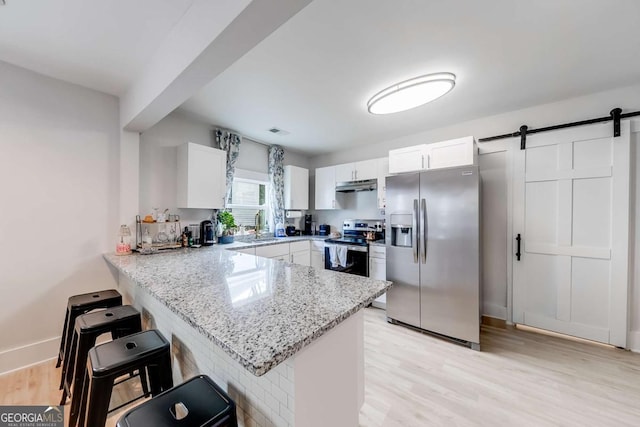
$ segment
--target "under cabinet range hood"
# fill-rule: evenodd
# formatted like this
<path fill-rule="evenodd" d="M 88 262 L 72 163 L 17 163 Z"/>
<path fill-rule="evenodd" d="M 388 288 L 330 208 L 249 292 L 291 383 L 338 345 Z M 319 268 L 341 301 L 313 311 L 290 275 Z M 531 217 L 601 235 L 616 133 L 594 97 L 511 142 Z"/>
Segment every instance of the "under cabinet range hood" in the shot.
<path fill-rule="evenodd" d="M 336 187 L 335 192 L 341 192 L 346 193 L 351 192 L 368 191 L 372 191 L 377 189 L 377 179 L 369 179 L 371 180 L 352 181 L 344 182 L 340 182 L 336 183 Z"/>

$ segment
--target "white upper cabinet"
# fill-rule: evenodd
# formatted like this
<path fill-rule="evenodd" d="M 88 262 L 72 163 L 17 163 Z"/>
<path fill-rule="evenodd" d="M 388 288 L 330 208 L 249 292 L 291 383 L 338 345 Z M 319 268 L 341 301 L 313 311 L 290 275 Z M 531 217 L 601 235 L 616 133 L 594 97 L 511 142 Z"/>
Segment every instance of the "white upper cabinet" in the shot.
<path fill-rule="evenodd" d="M 378 175 L 378 162 L 377 158 L 372 160 L 361 161 L 353 163 L 343 164 L 335 166 L 336 170 L 336 182 L 344 182 L 376 179 Z"/>
<path fill-rule="evenodd" d="M 470 136 L 451 140 L 429 144 L 428 163 L 430 169 L 434 169 L 458 166 L 471 165 L 476 163 L 477 150 L 475 146 L 474 138 Z"/>
<path fill-rule="evenodd" d="M 188 143 L 178 147 L 177 152 L 177 208 L 223 209 L 226 189 L 226 152 L 221 150 L 194 143 Z"/>
<path fill-rule="evenodd" d="M 315 173 L 315 209 L 339 209 L 340 207 L 336 199 L 336 193 L 335 189 L 336 185 L 336 166 L 328 166 L 330 167 L 316 168 Z"/>
<path fill-rule="evenodd" d="M 284 168 L 284 210 L 305 210 L 309 208 L 309 173 L 308 169 L 290 165 L 286 165 Z"/>
<path fill-rule="evenodd" d="M 473 136 L 460 138 L 431 144 L 424 144 L 389 151 L 389 173 L 399 173 L 468 165 L 474 165 L 477 161 L 477 150 Z"/>
<path fill-rule="evenodd" d="M 399 173 L 424 170 L 426 167 L 425 159 L 426 155 L 426 144 L 415 146 L 392 150 L 389 151 L 389 173 Z"/>

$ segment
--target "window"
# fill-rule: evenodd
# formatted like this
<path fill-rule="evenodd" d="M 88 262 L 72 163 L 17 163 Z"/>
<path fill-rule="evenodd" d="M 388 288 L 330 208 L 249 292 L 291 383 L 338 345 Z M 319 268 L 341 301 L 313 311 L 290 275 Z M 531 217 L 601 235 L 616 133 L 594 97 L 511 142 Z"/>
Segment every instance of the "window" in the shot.
<path fill-rule="evenodd" d="M 258 176 L 252 177 L 257 179 L 245 178 L 246 174 L 236 172 L 236 176 L 234 178 L 231 195 L 231 203 L 227 206 L 233 215 L 238 226 L 244 226 L 246 230 L 255 230 L 256 219 L 256 215 L 259 214 L 260 224 L 260 229 L 265 231 L 267 222 L 266 220 L 268 209 L 267 182 L 266 177 Z"/>

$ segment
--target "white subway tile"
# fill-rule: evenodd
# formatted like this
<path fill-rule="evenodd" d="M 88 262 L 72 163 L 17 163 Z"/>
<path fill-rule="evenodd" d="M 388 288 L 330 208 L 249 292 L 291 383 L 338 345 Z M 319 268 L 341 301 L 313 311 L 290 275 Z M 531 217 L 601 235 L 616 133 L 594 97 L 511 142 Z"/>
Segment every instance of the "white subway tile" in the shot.
<path fill-rule="evenodd" d="M 292 411 L 287 408 L 287 405 L 285 405 L 281 403 L 280 406 L 279 414 L 289 425 L 293 425 L 294 423 L 294 416 Z"/>

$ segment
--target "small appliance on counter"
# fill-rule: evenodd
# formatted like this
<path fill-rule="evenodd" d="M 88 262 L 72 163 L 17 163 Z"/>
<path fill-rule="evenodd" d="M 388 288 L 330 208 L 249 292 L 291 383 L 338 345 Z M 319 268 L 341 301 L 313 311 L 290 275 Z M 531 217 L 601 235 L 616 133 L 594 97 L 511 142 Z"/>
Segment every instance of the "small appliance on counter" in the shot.
<path fill-rule="evenodd" d="M 304 217 L 304 226 L 303 235 L 312 235 L 314 230 L 313 231 L 313 226 L 312 215 L 308 214 L 307 213 Z"/>
<path fill-rule="evenodd" d="M 287 225 L 285 231 L 287 236 L 295 236 L 300 234 L 298 230 L 296 230 L 295 226 L 291 225 Z"/>
<path fill-rule="evenodd" d="M 200 228 L 201 244 L 204 246 L 212 246 L 215 242 L 215 232 L 213 222 L 210 220 L 205 220 L 200 223 Z"/>
<path fill-rule="evenodd" d="M 319 226 L 319 233 L 317 233 L 321 236 L 329 236 L 330 232 L 330 225 L 326 224 L 322 224 L 320 225 Z"/>

